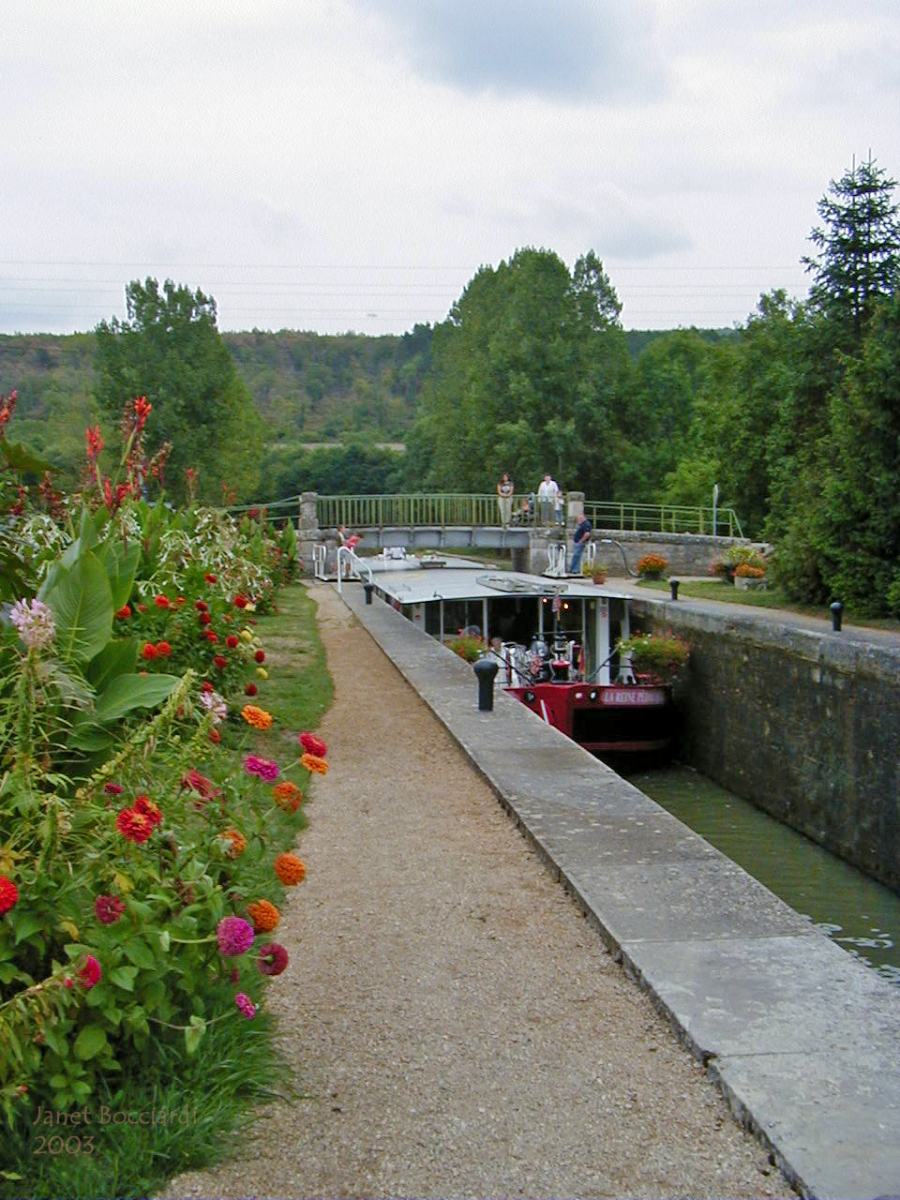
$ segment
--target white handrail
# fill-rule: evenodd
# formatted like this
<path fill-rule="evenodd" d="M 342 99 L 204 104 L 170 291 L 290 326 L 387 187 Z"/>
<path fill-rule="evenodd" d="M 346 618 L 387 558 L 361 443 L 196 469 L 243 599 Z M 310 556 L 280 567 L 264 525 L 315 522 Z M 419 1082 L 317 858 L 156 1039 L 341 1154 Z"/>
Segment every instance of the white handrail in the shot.
<path fill-rule="evenodd" d="M 363 569 L 368 574 L 368 583 L 373 584 L 373 573 L 371 567 L 351 549 L 345 546 L 339 546 L 337 553 L 337 579 L 338 593 L 342 594 L 342 582 L 343 576 L 342 565 L 345 561 L 351 573 L 355 571 L 358 576 Z"/>

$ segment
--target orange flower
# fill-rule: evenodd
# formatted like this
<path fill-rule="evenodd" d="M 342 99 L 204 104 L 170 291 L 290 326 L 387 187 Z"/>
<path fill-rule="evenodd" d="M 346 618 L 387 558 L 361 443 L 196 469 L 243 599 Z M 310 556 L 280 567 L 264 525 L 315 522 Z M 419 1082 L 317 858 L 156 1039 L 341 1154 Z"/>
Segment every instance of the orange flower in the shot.
<path fill-rule="evenodd" d="M 228 856 L 232 858 L 236 858 L 246 849 L 247 843 L 246 839 L 237 829 L 227 829 L 220 836 L 231 841 L 232 847 L 228 852 Z"/>
<path fill-rule="evenodd" d="M 304 753 L 301 758 L 301 763 L 308 771 L 324 775 L 328 773 L 329 765 L 325 759 L 309 753 Z"/>
<path fill-rule="evenodd" d="M 254 705 L 247 705 L 243 707 L 241 714 L 243 718 L 247 723 L 260 730 L 266 730 L 271 726 L 273 719 L 270 713 Z"/>
<path fill-rule="evenodd" d="M 281 882 L 286 886 L 292 886 L 298 884 L 305 878 L 306 868 L 302 860 L 294 854 L 285 852 L 278 855 L 274 861 L 275 872 Z"/>
<path fill-rule="evenodd" d="M 294 783 L 286 781 L 276 785 L 273 789 L 273 798 L 278 805 L 287 811 L 295 812 L 303 798 L 303 794 Z"/>
<path fill-rule="evenodd" d="M 270 932 L 275 929 L 279 922 L 280 915 L 276 907 L 268 901 L 263 899 L 248 905 L 247 912 L 254 925 L 256 932 Z"/>

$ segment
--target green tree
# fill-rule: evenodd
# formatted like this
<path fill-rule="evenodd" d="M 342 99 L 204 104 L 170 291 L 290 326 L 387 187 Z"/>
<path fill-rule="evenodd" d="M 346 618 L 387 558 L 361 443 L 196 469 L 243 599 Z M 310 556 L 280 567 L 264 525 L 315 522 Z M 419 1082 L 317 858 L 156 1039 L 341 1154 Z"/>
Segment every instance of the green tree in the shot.
<path fill-rule="evenodd" d="M 839 180 L 829 182 L 829 193 L 820 200 L 817 208 L 824 225 L 813 228 L 809 237 L 819 252 L 818 257 L 806 256 L 802 260 L 815 277 L 810 296 L 812 305 L 827 316 L 835 334 L 849 333 L 857 346 L 879 298 L 892 294 L 900 275 L 900 207 L 892 198 L 896 184 L 871 158 L 866 162 L 852 165 Z M 845 339 L 841 337 L 835 344 L 842 345 Z"/>
<path fill-rule="evenodd" d="M 251 499 L 259 479 L 259 465 L 262 445 L 261 424 L 249 392 L 219 334 L 214 299 L 167 280 L 161 292 L 156 280 L 148 278 L 143 284 L 133 280 L 126 289 L 127 321 L 101 322 L 96 331 L 97 357 L 96 397 L 107 414 L 117 420 L 126 401 L 144 394 L 153 406 L 153 414 L 147 426 L 147 451 L 151 455 L 167 441 L 173 444 L 165 475 L 167 491 L 180 500 L 184 494 L 184 471 L 195 466 L 199 475 L 199 497 L 208 502 L 221 501 L 223 484 L 234 490 L 237 497 Z"/>

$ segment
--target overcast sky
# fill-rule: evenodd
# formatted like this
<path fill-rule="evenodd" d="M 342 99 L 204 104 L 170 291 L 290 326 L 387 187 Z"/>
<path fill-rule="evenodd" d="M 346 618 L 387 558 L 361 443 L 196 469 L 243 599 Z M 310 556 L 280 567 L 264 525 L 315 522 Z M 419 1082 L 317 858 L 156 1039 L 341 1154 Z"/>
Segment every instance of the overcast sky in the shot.
<path fill-rule="evenodd" d="M 809 281 L 799 263 L 827 183 L 870 152 L 894 179 L 900 176 L 900 0 L 450 0 L 4 0 L 0 86 L 0 332 L 87 330 L 103 317 L 124 316 L 124 286 L 132 278 L 172 278 L 216 297 L 220 329 L 299 329 L 385 333 L 441 320 L 481 264 L 497 264 L 525 245 L 553 249 L 571 266 L 580 253 L 595 249 L 623 301 L 625 327 L 726 326 L 745 321 L 762 292 L 778 287 L 803 296 Z"/>

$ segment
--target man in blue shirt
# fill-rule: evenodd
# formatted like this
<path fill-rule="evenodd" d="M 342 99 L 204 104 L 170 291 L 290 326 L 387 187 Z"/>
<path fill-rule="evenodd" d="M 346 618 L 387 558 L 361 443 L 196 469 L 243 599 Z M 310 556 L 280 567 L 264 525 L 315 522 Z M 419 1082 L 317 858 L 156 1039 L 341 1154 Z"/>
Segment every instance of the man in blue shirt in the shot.
<path fill-rule="evenodd" d="M 581 521 L 574 531 L 574 548 L 570 568 L 570 574 L 579 574 L 580 566 L 585 547 L 590 540 L 592 528 L 591 522 L 583 516 Z"/>

